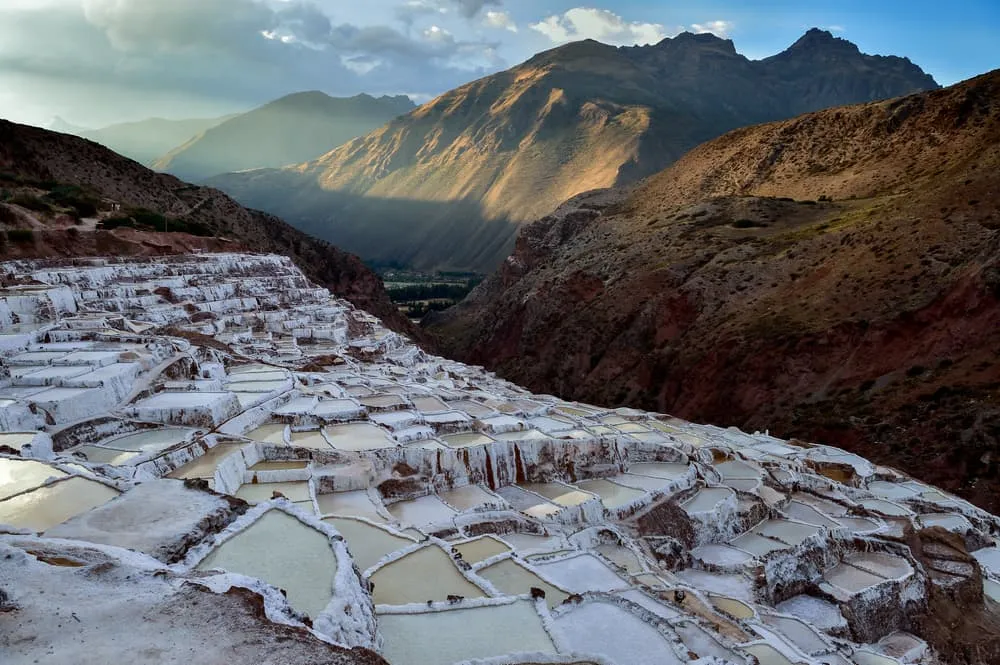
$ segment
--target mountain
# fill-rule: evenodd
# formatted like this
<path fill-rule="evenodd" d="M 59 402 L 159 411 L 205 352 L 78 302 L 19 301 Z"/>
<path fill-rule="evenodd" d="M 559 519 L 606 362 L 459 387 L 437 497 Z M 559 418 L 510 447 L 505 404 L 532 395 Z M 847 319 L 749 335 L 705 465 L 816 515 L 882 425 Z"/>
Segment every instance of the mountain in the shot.
<path fill-rule="evenodd" d="M 89 255 L 116 255 L 248 250 L 286 254 L 313 280 L 364 309 L 384 319 L 399 331 L 412 332 L 411 324 L 390 301 L 380 279 L 352 255 L 296 229 L 270 214 L 244 208 L 220 191 L 184 183 L 173 176 L 157 173 L 96 143 L 72 136 L 0 120 L 0 221 L 7 231 L 1 238 L 0 255 L 9 258 L 34 258 Z M 127 213 L 135 219 L 156 220 L 150 230 L 123 228 L 105 231 L 94 227 L 98 217 L 124 219 Z M 190 233 L 160 233 L 159 224 L 178 229 L 190 229 Z M 95 212 L 95 207 L 107 209 L 114 203 L 122 209 L 117 212 Z M 60 211 L 76 210 L 77 223 Z"/>
<path fill-rule="evenodd" d="M 243 202 L 281 215 L 295 225 L 376 261 L 394 261 L 423 268 L 493 269 L 509 253 L 520 225 L 546 214 L 573 195 L 592 189 L 631 183 L 659 171 L 698 144 L 737 127 L 784 118 L 830 106 L 870 101 L 938 87 L 934 80 L 906 59 L 861 54 L 857 47 L 826 32 L 812 30 L 781 55 L 755 62 L 737 53 L 733 43 L 708 34 L 683 34 L 652 46 L 618 48 L 591 41 L 576 42 L 539 54 L 519 66 L 455 89 L 404 116 L 309 163 L 290 168 L 229 175 L 210 181 Z"/>
<path fill-rule="evenodd" d="M 700 146 L 632 191 L 606 190 L 583 194 L 523 230 L 513 255 L 464 302 L 429 323 L 446 352 L 467 362 L 480 363 L 534 390 L 605 405 L 640 405 L 682 417 L 832 443 L 895 466 L 995 510 L 1000 505 L 1000 70 L 954 86 L 883 102 L 825 110 L 786 121 L 743 128 Z"/>
<path fill-rule="evenodd" d="M 234 116 L 226 116 L 221 118 L 170 120 L 159 118 L 152 118 L 134 122 L 115 124 L 99 129 L 89 129 L 75 126 L 57 117 L 49 126 L 50 130 L 74 135 L 94 141 L 120 154 L 146 165 L 150 165 L 168 151 Z"/>
<path fill-rule="evenodd" d="M 377 98 L 364 94 L 349 98 L 333 98 L 321 92 L 312 91 L 292 94 L 219 124 L 172 150 L 153 164 L 155 169 L 171 173 L 187 180 L 200 181 L 208 177 L 228 172 L 267 167 L 278 167 L 312 160 L 333 148 L 365 134 L 398 116 L 412 110 L 415 106 L 409 97 L 403 96 Z"/>

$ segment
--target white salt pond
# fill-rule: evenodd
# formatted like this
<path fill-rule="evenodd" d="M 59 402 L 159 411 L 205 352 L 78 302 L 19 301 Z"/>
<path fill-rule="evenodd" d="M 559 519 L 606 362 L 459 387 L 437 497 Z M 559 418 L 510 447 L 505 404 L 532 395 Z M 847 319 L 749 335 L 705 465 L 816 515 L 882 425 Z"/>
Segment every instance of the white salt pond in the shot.
<path fill-rule="evenodd" d="M 49 478 L 61 478 L 67 475 L 63 471 L 37 461 L 14 459 L 0 458 L 0 500 L 38 486 L 45 482 Z"/>
<path fill-rule="evenodd" d="M 377 564 L 382 558 L 389 554 L 414 544 L 413 539 L 392 533 L 385 529 L 380 528 L 359 520 L 347 518 L 327 518 L 322 521 L 332 524 L 341 534 L 345 539 L 353 559 L 362 572 Z"/>
<path fill-rule="evenodd" d="M 38 532 L 42 532 L 67 520 L 115 498 L 119 493 L 115 490 L 98 482 L 79 477 L 71 477 L 31 491 L 0 501 L 0 524 L 8 524 Z"/>
<path fill-rule="evenodd" d="M 448 506 L 435 495 L 428 495 L 417 499 L 402 501 L 388 506 L 388 510 L 401 524 L 418 527 L 449 521 L 458 513 Z"/>
<path fill-rule="evenodd" d="M 376 605 L 401 605 L 413 603 L 424 603 L 429 600 L 438 601 L 446 600 L 449 595 L 456 595 L 468 598 L 484 597 L 485 593 L 461 574 L 448 553 L 434 544 L 417 550 L 379 568 L 369 577 L 375 585 L 373 596 Z"/>
<path fill-rule="evenodd" d="M 560 483 L 526 483 L 518 485 L 518 487 L 536 493 L 550 500 L 559 505 L 569 507 L 576 506 L 598 498 L 594 495 Z"/>
<path fill-rule="evenodd" d="M 725 545 L 713 544 L 706 544 L 691 551 L 692 557 L 705 563 L 711 565 L 733 567 L 742 565 L 754 557 L 751 554 L 743 550 Z"/>
<path fill-rule="evenodd" d="M 514 486 L 506 486 L 498 489 L 497 493 L 516 509 L 532 517 L 543 518 L 558 514 L 564 508 Z"/>
<path fill-rule="evenodd" d="M 122 451 L 109 448 L 86 445 L 77 447 L 70 451 L 74 456 L 82 453 L 87 462 L 98 464 L 125 465 L 131 460 L 142 455 L 138 452 Z"/>
<path fill-rule="evenodd" d="M 144 454 L 159 452 L 186 440 L 193 431 L 187 429 L 163 428 L 147 430 L 112 439 L 102 441 L 101 445 L 118 450 L 139 452 Z"/>
<path fill-rule="evenodd" d="M 630 549 L 621 545 L 601 544 L 594 549 L 606 559 L 623 569 L 631 575 L 642 574 L 645 570 L 637 555 Z"/>
<path fill-rule="evenodd" d="M 331 515 L 351 517 L 360 517 L 375 522 L 383 523 L 388 521 L 379 511 L 366 490 L 321 494 L 317 494 L 316 498 L 319 509 L 320 515 Z"/>
<path fill-rule="evenodd" d="M 826 641 L 822 639 L 816 631 L 799 619 L 770 615 L 765 615 L 763 618 L 765 623 L 776 630 L 806 654 L 818 654 L 831 648 Z"/>
<path fill-rule="evenodd" d="M 258 578 L 286 592 L 289 603 L 292 607 L 314 618 L 329 604 L 338 563 L 326 536 L 282 511 L 274 509 L 268 511 L 254 523 L 217 547 L 197 566 L 201 570 L 219 569 Z M 281 548 L 274 547 L 275 543 L 281 543 Z"/>
<path fill-rule="evenodd" d="M 673 651 L 666 639 L 653 627 L 616 605 L 603 602 L 589 602 L 560 615 L 554 622 L 573 652 L 603 656 L 618 665 L 680 665 L 684 662 Z"/>
<path fill-rule="evenodd" d="M 487 559 L 510 551 L 510 548 L 503 542 L 491 536 L 487 535 L 468 541 L 454 544 L 453 548 L 461 554 L 463 559 L 470 564 L 474 564 L 483 561 Z"/>
<path fill-rule="evenodd" d="M 386 641 L 382 654 L 391 664 L 448 665 L 469 660 L 493 658 L 516 652 L 555 654 L 556 650 L 532 603 L 527 600 L 503 605 L 412 614 L 379 614 L 379 629 Z"/>
<path fill-rule="evenodd" d="M 691 499 L 682 505 L 683 509 L 690 514 L 714 511 L 719 504 L 729 498 L 734 496 L 733 490 L 729 488 L 719 487 L 707 487 L 702 489 Z"/>
<path fill-rule="evenodd" d="M 450 408 L 462 411 L 475 418 L 482 418 L 497 415 L 496 411 L 481 403 L 470 400 L 458 400 L 450 402 Z"/>
<path fill-rule="evenodd" d="M 293 446 L 317 450 L 329 450 L 332 448 L 321 432 L 317 430 L 312 430 L 308 431 L 292 431 L 290 434 L 291 445 Z"/>
<path fill-rule="evenodd" d="M 687 464 L 675 463 L 646 462 L 629 465 L 629 473 L 634 474 L 648 476 L 670 480 L 675 480 L 685 476 L 691 471 L 691 467 Z"/>
<path fill-rule="evenodd" d="M 441 499 L 449 505 L 461 511 L 471 510 L 482 505 L 503 505 L 503 500 L 487 491 L 478 485 L 471 485 L 439 493 Z"/>
<path fill-rule="evenodd" d="M 467 433 L 461 433 L 442 436 L 441 439 L 445 444 L 451 448 L 458 449 L 493 443 L 493 439 L 479 432 L 471 432 Z"/>
<path fill-rule="evenodd" d="M 583 593 L 589 591 L 611 591 L 620 590 L 627 586 L 624 580 L 605 564 L 592 554 L 583 554 L 551 562 L 537 562 L 533 567 L 543 576 L 562 588 L 572 593 Z"/>
<path fill-rule="evenodd" d="M 351 424 L 333 425 L 325 427 L 325 434 L 336 449 L 346 451 L 359 451 L 372 450 L 397 446 L 396 442 L 389 438 L 385 431 L 370 423 L 349 423 Z"/>
<path fill-rule="evenodd" d="M 645 492 L 636 489 L 623 486 L 605 479 L 594 479 L 576 482 L 576 486 L 583 490 L 600 496 L 602 504 L 609 509 L 613 509 L 625 506 L 645 496 Z"/>
<path fill-rule="evenodd" d="M 568 598 L 569 594 L 547 582 L 531 571 L 512 559 L 506 559 L 479 570 L 477 574 L 492 583 L 497 590 L 504 594 L 511 595 L 529 594 L 533 587 L 543 590 L 546 594 L 545 599 L 550 608 L 556 607 Z"/>
<path fill-rule="evenodd" d="M 742 647 L 742 650 L 757 658 L 760 665 L 793 665 L 793 663 L 784 655 L 768 644 L 760 643 Z"/>
<path fill-rule="evenodd" d="M 232 444 L 220 444 L 207 450 L 204 454 L 170 473 L 167 477 L 180 479 L 193 478 L 213 478 L 218 464 L 228 456 L 239 452 L 241 446 Z"/>
<path fill-rule="evenodd" d="M 529 533 L 509 533 L 500 535 L 500 538 L 512 546 L 520 552 L 550 552 L 558 550 L 565 546 L 565 542 L 560 537 L 531 534 Z"/>
<path fill-rule="evenodd" d="M 444 402 L 436 397 L 428 395 L 429 396 L 420 396 L 412 397 L 411 401 L 414 407 L 424 413 L 435 413 L 449 410 L 451 408 Z"/>
<path fill-rule="evenodd" d="M 286 427 L 284 424 L 270 423 L 272 424 L 265 424 L 243 435 L 247 438 L 256 441 L 278 445 L 286 445 L 284 434 Z"/>
<path fill-rule="evenodd" d="M 256 483 L 243 484 L 236 492 L 235 496 L 246 501 L 252 505 L 271 499 L 274 492 L 278 492 L 290 501 L 299 503 L 304 502 L 311 502 L 308 482 L 304 481 L 294 482 Z"/>

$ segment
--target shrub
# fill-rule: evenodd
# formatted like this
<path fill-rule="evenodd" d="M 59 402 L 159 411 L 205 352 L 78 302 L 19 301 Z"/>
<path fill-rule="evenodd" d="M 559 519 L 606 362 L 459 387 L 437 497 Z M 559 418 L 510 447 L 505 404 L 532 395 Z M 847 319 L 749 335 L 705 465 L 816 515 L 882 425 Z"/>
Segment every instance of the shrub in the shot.
<path fill-rule="evenodd" d="M 52 212 L 52 207 L 50 203 L 37 196 L 22 193 L 12 196 L 8 203 L 39 212 Z"/>
<path fill-rule="evenodd" d="M 58 206 L 71 208 L 75 217 L 79 218 L 96 216 L 100 202 L 98 198 L 87 193 L 80 187 L 72 185 L 57 185 L 49 191 L 45 198 Z"/>
<path fill-rule="evenodd" d="M 750 219 L 739 219 L 732 222 L 732 227 L 737 229 L 758 228 L 764 228 L 768 225 L 765 223 Z"/>
<path fill-rule="evenodd" d="M 7 231 L 7 238 L 12 242 L 20 244 L 25 244 L 34 242 L 34 231 L 30 229 L 12 229 Z"/>
<path fill-rule="evenodd" d="M 8 206 L 0 204 L 0 223 L 9 224 L 14 224 L 19 221 L 19 217 L 15 211 Z"/>
<path fill-rule="evenodd" d="M 122 227 L 135 228 L 136 225 L 135 220 L 129 217 L 111 217 L 103 220 L 98 227 L 108 230 Z"/>

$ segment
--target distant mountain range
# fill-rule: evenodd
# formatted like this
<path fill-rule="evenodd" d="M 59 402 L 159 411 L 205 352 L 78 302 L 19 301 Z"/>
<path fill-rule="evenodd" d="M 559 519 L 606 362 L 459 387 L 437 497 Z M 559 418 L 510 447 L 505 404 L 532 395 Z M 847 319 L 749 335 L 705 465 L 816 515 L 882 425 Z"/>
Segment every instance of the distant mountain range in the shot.
<path fill-rule="evenodd" d="M 952 87 L 859 106 L 834 108 L 784 121 L 739 129 L 695 148 L 669 168 L 634 188 L 584 193 L 521 232 L 515 252 L 464 303 L 439 316 L 430 327 L 449 356 L 487 367 L 532 390 L 607 406 L 634 405 L 690 419 L 842 446 L 958 493 L 992 511 L 1000 510 L 1000 75 L 999 70 Z"/>
<path fill-rule="evenodd" d="M 358 139 L 346 143 L 310 163 L 279 170 L 263 170 L 223 176 L 209 181 L 249 205 L 279 214 L 297 226 L 372 260 L 397 262 L 423 268 L 492 269 L 508 255 L 520 225 L 545 214 L 570 197 L 590 189 L 628 184 L 661 170 L 697 144 L 738 127 L 785 118 L 831 106 L 882 99 L 938 87 L 934 80 L 906 58 L 863 55 L 854 44 L 819 30 L 811 30 L 784 52 L 756 62 L 737 53 L 732 42 L 707 34 L 683 34 L 652 46 L 619 48 L 592 41 L 576 42 L 539 54 L 519 66 L 460 87 Z"/>
<path fill-rule="evenodd" d="M 57 117 L 47 128 L 53 131 L 69 134 L 92 140 L 122 155 L 148 166 L 171 150 L 195 136 L 235 116 L 231 115 L 217 118 L 201 119 L 171 120 L 155 118 L 132 122 L 111 125 L 100 129 L 90 129 L 73 125 Z"/>
<path fill-rule="evenodd" d="M 359 137 L 416 107 L 408 96 L 377 98 L 364 94 L 349 98 L 333 98 L 321 92 L 312 91 L 289 95 L 248 112 L 231 118 L 191 138 L 153 163 L 155 170 L 168 172 L 190 181 L 200 181 L 210 176 L 248 169 L 285 166 L 315 159 L 330 149 Z"/>

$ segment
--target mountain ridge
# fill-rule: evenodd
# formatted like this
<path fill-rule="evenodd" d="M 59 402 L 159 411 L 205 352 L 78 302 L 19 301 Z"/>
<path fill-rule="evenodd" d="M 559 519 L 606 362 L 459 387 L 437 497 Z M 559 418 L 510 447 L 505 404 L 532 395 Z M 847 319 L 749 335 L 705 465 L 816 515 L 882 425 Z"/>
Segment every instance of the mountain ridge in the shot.
<path fill-rule="evenodd" d="M 914 65 L 855 52 L 847 58 L 831 56 L 824 70 L 804 72 L 795 66 L 795 54 L 754 62 L 736 52 L 733 42 L 710 35 L 683 34 L 649 47 L 615 47 L 592 41 L 575 42 L 542 52 L 516 67 L 458 87 L 403 116 L 312 161 L 277 172 L 227 174 L 210 182 L 250 205 L 280 214 L 292 223 L 333 240 L 368 259 L 396 261 L 420 267 L 493 268 L 510 250 L 519 225 L 548 213 L 565 200 L 582 191 L 633 182 L 658 171 L 701 142 L 740 126 L 789 117 L 827 106 L 875 99 L 938 87 L 934 80 Z M 407 208 L 414 201 L 434 202 L 438 210 L 433 217 L 410 219 Z M 437 239 L 455 236 L 466 249 L 443 251 Z M 493 250 L 485 255 L 477 238 L 487 226 Z M 365 208 L 366 196 L 376 201 L 374 214 Z"/>
<path fill-rule="evenodd" d="M 903 469 L 982 505 L 996 508 L 1000 477 L 1000 231 L 1000 69 L 952 87 L 864 105 L 833 108 L 782 121 L 738 129 L 694 149 L 669 168 L 630 190 L 601 190 L 577 196 L 553 214 L 523 228 L 514 253 L 459 306 L 426 321 L 447 352 L 467 362 L 480 363 L 534 390 L 610 406 L 626 403 L 648 405 L 677 416 L 752 429 L 767 427 L 781 436 L 827 441 Z"/>
<path fill-rule="evenodd" d="M 160 157 L 153 165 L 156 170 L 168 172 L 187 180 L 198 181 L 223 173 L 252 169 L 283 166 L 319 158 L 327 145 L 333 147 L 355 138 L 414 108 L 412 100 L 405 96 L 375 98 L 367 93 L 345 98 L 332 97 L 320 91 L 302 91 L 279 98 L 204 131 Z"/>

